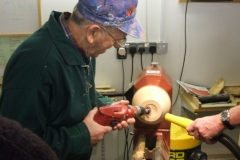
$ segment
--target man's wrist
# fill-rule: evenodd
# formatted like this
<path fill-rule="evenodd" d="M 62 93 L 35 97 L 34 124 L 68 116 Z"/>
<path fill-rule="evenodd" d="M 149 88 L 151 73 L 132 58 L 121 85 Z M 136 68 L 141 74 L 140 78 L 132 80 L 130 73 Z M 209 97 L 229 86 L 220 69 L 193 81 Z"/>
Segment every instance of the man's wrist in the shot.
<path fill-rule="evenodd" d="M 216 123 L 220 130 L 222 131 L 228 128 L 222 123 L 221 118 L 221 113 L 219 114 L 217 114 L 217 123 Z"/>
<path fill-rule="evenodd" d="M 223 111 L 222 111 L 220 115 L 220 119 L 222 123 L 225 127 L 226 128 L 230 129 L 231 130 L 235 128 L 235 127 L 230 124 L 230 115 L 231 117 L 229 110 L 225 110 Z"/>

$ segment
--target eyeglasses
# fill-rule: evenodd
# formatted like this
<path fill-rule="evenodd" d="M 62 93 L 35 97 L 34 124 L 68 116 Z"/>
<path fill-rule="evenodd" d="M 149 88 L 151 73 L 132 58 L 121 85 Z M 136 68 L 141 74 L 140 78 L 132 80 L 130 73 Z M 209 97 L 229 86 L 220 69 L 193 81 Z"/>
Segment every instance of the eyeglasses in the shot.
<path fill-rule="evenodd" d="M 121 47 L 125 47 L 125 44 L 127 40 L 126 38 L 122 39 L 115 39 L 110 32 L 105 29 L 104 27 L 100 26 L 104 31 L 106 31 L 109 35 L 114 41 L 114 47 L 117 48 Z M 118 46 L 115 45 L 117 42 Z"/>

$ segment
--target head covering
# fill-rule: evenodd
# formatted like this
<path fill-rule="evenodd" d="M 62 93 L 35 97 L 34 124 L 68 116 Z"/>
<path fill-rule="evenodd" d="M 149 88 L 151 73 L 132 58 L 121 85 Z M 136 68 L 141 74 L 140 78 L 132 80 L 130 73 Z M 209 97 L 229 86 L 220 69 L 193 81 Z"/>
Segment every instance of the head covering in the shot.
<path fill-rule="evenodd" d="M 117 28 L 129 35 L 133 37 L 138 38 L 142 37 L 144 33 L 144 31 L 142 27 L 136 17 L 136 9 L 138 2 L 138 0 L 79 0 L 78 4 L 77 5 L 78 10 L 85 18 L 94 23 L 104 26 L 116 27 Z"/>

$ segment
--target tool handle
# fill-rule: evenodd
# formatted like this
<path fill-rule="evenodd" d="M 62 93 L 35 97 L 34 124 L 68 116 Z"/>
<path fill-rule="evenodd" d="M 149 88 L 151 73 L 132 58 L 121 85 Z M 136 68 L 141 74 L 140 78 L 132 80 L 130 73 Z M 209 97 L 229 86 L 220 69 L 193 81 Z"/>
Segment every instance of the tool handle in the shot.
<path fill-rule="evenodd" d="M 165 116 L 165 120 L 166 120 L 177 125 L 182 127 L 185 128 L 194 121 L 191 121 L 193 120 L 187 118 L 181 117 L 168 113 L 167 112 Z"/>
<path fill-rule="evenodd" d="M 100 125 L 107 126 L 112 126 L 112 127 L 124 120 L 127 121 L 128 118 L 132 118 L 132 117 L 136 116 L 137 112 L 137 111 L 136 107 L 130 107 L 127 105 L 120 104 L 118 105 L 104 106 L 100 107 L 98 112 L 96 113 L 94 117 L 94 121 L 99 123 Z"/>

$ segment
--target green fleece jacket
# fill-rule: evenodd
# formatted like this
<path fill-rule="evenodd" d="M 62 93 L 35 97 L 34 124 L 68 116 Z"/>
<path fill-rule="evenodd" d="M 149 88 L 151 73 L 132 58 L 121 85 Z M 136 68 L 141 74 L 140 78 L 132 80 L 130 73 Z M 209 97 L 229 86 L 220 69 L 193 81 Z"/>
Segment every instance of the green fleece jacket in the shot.
<path fill-rule="evenodd" d="M 11 57 L 6 67 L 4 75 L 0 105 L 0 112 L 2 116 L 18 121 L 24 127 L 28 128 L 42 138 L 57 154 L 60 160 L 85 160 L 90 159 L 92 148 L 90 142 L 90 134 L 87 127 L 83 122 L 83 120 L 90 110 L 98 104 L 97 96 L 94 82 L 95 68 L 95 58 L 89 58 L 83 60 L 82 55 L 76 47 L 65 35 L 57 20 L 61 13 L 59 12 L 52 12 L 48 21 L 38 30 L 33 34 L 18 47 Z"/>

